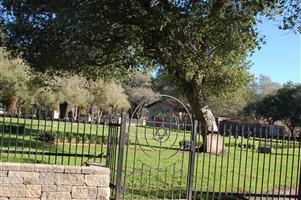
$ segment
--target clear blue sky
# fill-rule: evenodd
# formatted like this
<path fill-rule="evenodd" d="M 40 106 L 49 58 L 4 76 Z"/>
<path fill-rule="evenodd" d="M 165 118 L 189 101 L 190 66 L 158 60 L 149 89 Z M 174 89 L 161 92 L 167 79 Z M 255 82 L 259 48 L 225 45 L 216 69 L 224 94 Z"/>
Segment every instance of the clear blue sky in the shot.
<path fill-rule="evenodd" d="M 301 81 L 301 34 L 296 34 L 291 31 L 285 31 L 278 29 L 279 22 L 275 21 L 271 21 L 267 19 L 263 19 L 261 24 L 258 25 L 258 29 L 262 35 L 266 35 L 266 44 L 262 44 L 262 48 L 254 53 L 250 58 L 250 60 L 253 64 L 250 70 L 253 73 L 257 76 L 260 74 L 268 75 L 272 80 L 277 82 L 284 83 L 288 81 L 292 81 L 296 83 Z"/>

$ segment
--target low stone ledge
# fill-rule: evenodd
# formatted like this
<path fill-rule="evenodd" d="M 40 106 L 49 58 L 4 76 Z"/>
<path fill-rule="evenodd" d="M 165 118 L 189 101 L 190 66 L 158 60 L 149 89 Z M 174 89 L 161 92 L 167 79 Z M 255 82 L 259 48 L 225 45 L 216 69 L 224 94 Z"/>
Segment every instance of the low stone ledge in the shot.
<path fill-rule="evenodd" d="M 8 163 L 0 163 L 0 200 L 25 200 L 29 199 L 33 200 L 42 199 L 46 200 L 65 199 L 95 199 L 108 200 L 110 193 L 109 184 L 110 176 L 110 171 L 108 168 L 97 166 L 70 166 L 56 165 L 34 164 Z"/>

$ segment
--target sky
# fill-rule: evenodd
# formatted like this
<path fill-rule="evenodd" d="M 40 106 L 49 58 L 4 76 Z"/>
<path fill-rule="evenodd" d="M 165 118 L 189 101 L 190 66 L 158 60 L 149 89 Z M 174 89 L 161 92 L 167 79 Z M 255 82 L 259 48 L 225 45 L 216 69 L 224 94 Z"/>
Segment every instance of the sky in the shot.
<path fill-rule="evenodd" d="M 265 39 L 266 43 L 261 45 L 262 48 L 249 57 L 250 60 L 253 64 L 250 70 L 256 76 L 263 74 L 269 76 L 273 81 L 281 83 L 285 83 L 289 81 L 293 81 L 295 83 L 301 83 L 301 34 L 297 34 L 291 31 L 283 31 L 278 28 L 279 22 L 266 19 L 263 19 L 261 24 L 258 25 L 258 29 L 260 33 L 266 37 Z"/>

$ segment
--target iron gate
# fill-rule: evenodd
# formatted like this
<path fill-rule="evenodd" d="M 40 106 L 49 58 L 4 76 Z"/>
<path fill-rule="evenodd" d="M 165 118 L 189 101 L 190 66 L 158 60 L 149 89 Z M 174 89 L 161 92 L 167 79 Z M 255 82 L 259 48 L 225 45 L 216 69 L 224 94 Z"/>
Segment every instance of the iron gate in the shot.
<path fill-rule="evenodd" d="M 111 170 L 111 199 L 258 199 L 272 199 L 277 198 L 300 199 L 300 161 L 301 152 L 300 137 L 296 135 L 286 135 L 279 126 L 275 128 L 246 124 L 233 124 L 229 123 L 219 124 L 219 134 L 206 133 L 207 137 L 203 139 L 197 130 L 198 123 L 193 120 L 185 105 L 180 101 L 173 97 L 163 95 L 158 101 L 151 103 L 142 102 L 136 109 L 131 119 L 127 120 L 124 114 L 121 119 L 121 123 L 111 124 L 109 131 L 108 154 L 108 160 L 107 164 Z"/>

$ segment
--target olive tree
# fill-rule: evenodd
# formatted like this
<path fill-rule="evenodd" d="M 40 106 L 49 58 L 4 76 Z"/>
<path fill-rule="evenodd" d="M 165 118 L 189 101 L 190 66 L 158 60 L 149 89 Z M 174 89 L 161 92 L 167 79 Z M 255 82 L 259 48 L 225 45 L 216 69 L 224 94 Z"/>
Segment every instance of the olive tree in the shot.
<path fill-rule="evenodd" d="M 137 69 L 153 67 L 159 68 L 165 71 L 178 87 L 191 105 L 194 116 L 201 121 L 204 136 L 205 130 L 215 125 L 213 116 L 208 105 L 208 97 L 213 96 L 220 97 L 231 96 L 238 88 L 246 86 L 251 78 L 248 71 L 249 65 L 246 58 L 260 43 L 261 39 L 255 26 L 258 22 L 258 15 L 270 13 L 269 11 L 281 2 L 277 0 L 265 1 L 217 0 L 196 1 L 192 0 L 177 1 L 171 0 L 131 0 L 118 2 L 109 0 L 95 1 L 30 2 L 20 3 L 9 0 L 2 0 L 3 15 L 1 24 L 4 31 L 4 43 L 13 55 L 21 55 L 34 68 L 41 71 L 50 70 L 65 70 L 82 73 L 90 77 L 121 77 Z"/>

